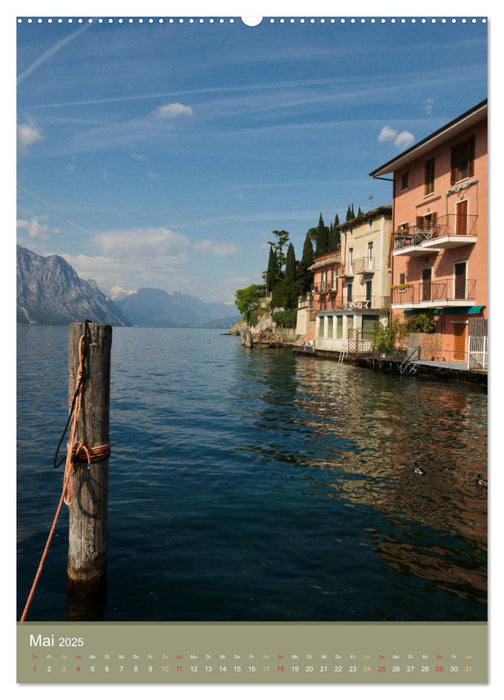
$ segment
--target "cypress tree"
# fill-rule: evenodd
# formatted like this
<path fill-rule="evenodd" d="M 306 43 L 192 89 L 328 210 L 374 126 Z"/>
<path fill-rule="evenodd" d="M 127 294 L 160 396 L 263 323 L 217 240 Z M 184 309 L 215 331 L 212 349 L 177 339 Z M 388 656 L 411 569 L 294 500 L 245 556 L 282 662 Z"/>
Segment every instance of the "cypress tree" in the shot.
<path fill-rule="evenodd" d="M 286 259 L 285 278 L 289 283 L 294 283 L 296 279 L 296 261 L 294 248 L 292 243 L 290 242 L 287 250 Z"/>
<path fill-rule="evenodd" d="M 309 231 L 306 235 L 304 243 L 302 257 L 299 263 L 298 275 L 298 279 L 301 293 L 304 294 L 311 290 L 313 283 L 314 273 L 308 269 L 313 264 L 314 258 L 314 253 L 312 239 Z"/>
<path fill-rule="evenodd" d="M 271 293 L 273 290 L 275 285 L 278 280 L 278 264 L 277 257 L 272 245 L 270 245 L 270 248 L 268 261 L 268 265 L 265 278 L 266 285 L 266 289 L 267 293 Z"/>
<path fill-rule="evenodd" d="M 325 225 L 323 219 L 322 214 L 320 214 L 316 237 L 317 246 L 316 251 L 316 255 L 319 256 L 326 254 L 328 251 L 328 242 L 329 229 Z"/>

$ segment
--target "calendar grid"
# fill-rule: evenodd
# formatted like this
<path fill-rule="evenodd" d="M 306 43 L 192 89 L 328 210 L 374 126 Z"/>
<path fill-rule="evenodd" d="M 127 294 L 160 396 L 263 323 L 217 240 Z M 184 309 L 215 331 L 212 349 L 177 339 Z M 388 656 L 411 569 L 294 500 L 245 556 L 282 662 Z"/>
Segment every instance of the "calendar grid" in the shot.
<path fill-rule="evenodd" d="M 209 624 L 152 624 L 31 623 L 18 625 L 18 683 L 346 683 L 486 683 L 487 627 L 484 623 L 356 624 L 271 624 L 253 623 Z"/>

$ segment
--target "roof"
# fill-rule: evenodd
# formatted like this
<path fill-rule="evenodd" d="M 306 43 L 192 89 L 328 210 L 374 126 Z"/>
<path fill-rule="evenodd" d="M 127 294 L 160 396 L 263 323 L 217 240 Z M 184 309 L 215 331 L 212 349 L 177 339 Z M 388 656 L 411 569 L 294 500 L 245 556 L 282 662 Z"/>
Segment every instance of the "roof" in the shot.
<path fill-rule="evenodd" d="M 341 262 L 341 252 L 339 248 L 338 250 L 322 256 L 317 257 L 312 264 L 308 269 L 313 271 L 315 269 L 334 263 Z"/>
<path fill-rule="evenodd" d="M 378 177 L 398 170 L 437 146 L 477 123 L 487 117 L 487 99 L 474 106 L 474 107 L 457 117 L 394 158 L 370 173 L 370 177 Z"/>
<path fill-rule="evenodd" d="M 378 218 L 384 216 L 391 216 L 392 212 L 392 205 L 383 205 L 372 210 L 364 213 L 359 214 L 358 216 L 339 225 L 340 229 L 344 229 L 356 226 L 360 223 L 368 220 Z"/>

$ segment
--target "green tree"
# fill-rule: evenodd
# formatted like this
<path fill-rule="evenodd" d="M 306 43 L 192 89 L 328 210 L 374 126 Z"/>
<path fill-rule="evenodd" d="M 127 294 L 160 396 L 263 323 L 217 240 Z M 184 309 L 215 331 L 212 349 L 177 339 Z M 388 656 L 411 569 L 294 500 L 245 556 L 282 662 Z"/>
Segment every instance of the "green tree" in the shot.
<path fill-rule="evenodd" d="M 280 279 L 283 275 L 283 269 L 285 262 L 285 255 L 283 251 L 283 246 L 288 242 L 290 234 L 284 230 L 275 230 L 271 233 L 273 233 L 277 240 L 267 242 L 273 247 L 276 256 L 278 267 L 279 275 Z"/>
<path fill-rule="evenodd" d="M 314 258 L 313 244 L 309 233 L 307 233 L 304 241 L 302 257 L 298 264 L 297 277 L 300 293 L 304 295 L 312 289 L 314 274 L 309 268 L 313 264 Z"/>
<path fill-rule="evenodd" d="M 392 318 L 385 326 L 379 321 L 374 324 L 374 338 L 373 336 L 375 350 L 380 353 L 391 353 L 404 339 L 408 332 L 407 328 L 400 320 Z"/>
<path fill-rule="evenodd" d="M 250 325 L 254 325 L 257 310 L 260 306 L 261 302 L 265 295 L 266 291 L 265 285 L 255 285 L 253 284 L 246 288 L 237 290 L 235 293 L 235 303 L 246 322 Z"/>
<path fill-rule="evenodd" d="M 292 243 L 289 243 L 286 256 L 285 279 L 291 283 L 295 283 L 296 279 L 296 261 L 294 247 Z"/>
<path fill-rule="evenodd" d="M 329 252 L 329 229 L 325 224 L 323 220 L 322 214 L 320 214 L 319 219 L 318 225 L 316 231 L 316 256 L 321 256 Z"/>
<path fill-rule="evenodd" d="M 270 295 L 274 288 L 274 287 L 278 280 L 279 274 L 278 266 L 278 262 L 277 257 L 272 244 L 270 247 L 267 270 L 265 275 L 266 290 Z"/>
<path fill-rule="evenodd" d="M 300 293 L 300 285 L 296 282 L 291 282 L 285 278 L 278 282 L 273 291 L 271 303 L 272 308 L 282 308 L 286 310 L 297 308 L 297 304 Z"/>

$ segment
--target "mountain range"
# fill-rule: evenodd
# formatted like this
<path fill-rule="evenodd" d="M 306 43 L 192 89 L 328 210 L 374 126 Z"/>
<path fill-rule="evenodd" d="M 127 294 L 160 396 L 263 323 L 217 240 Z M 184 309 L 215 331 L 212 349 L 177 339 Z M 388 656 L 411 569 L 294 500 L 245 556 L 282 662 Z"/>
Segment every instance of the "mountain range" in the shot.
<path fill-rule="evenodd" d="M 32 323 L 58 325 L 90 319 L 94 322 L 117 326 L 200 327 L 215 328 L 228 328 L 240 318 L 237 311 L 223 303 L 208 303 L 194 297 L 176 292 L 171 294 L 159 289 L 144 288 L 114 301 L 103 293 L 95 282 L 82 280 L 68 262 L 59 255 L 41 256 L 17 245 L 17 323 Z"/>

